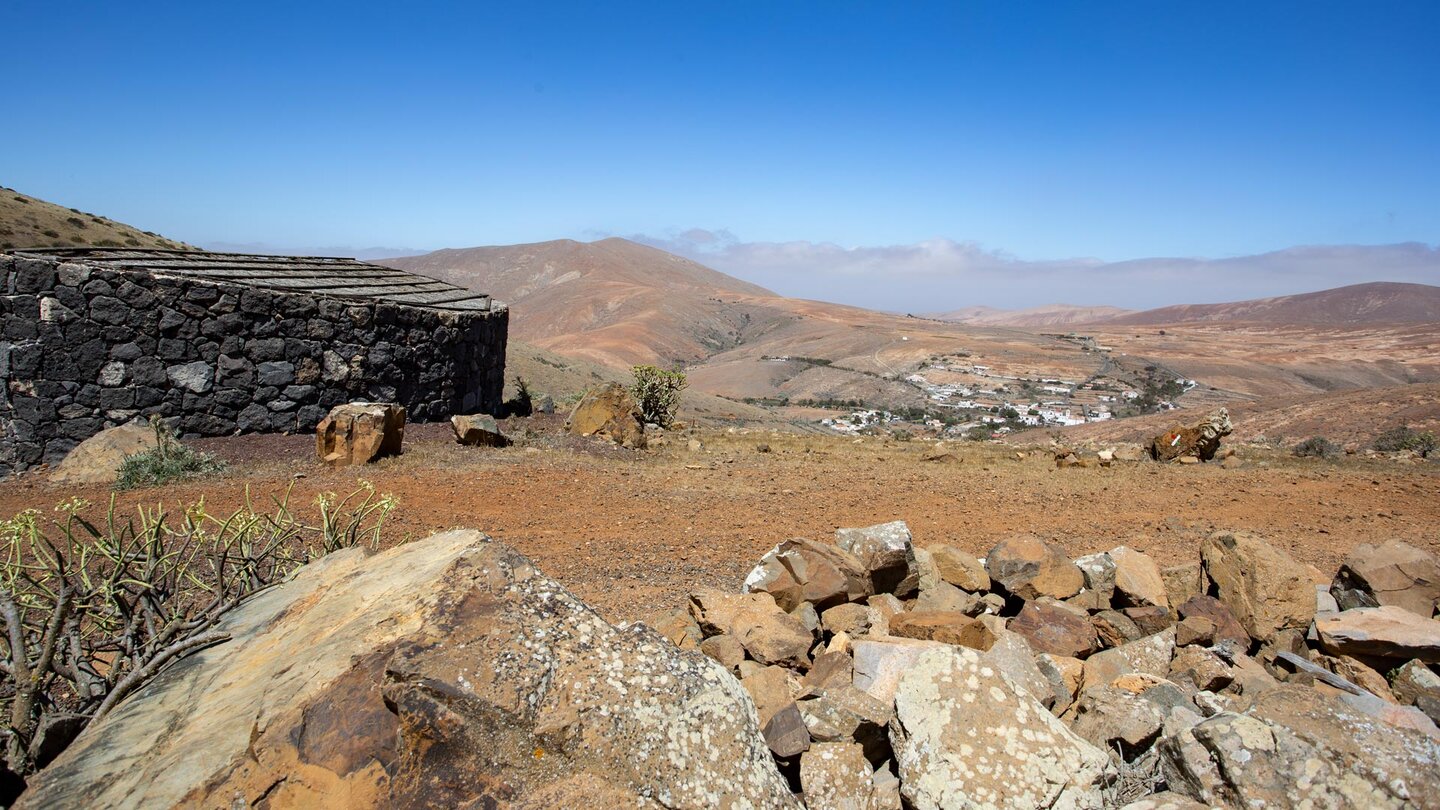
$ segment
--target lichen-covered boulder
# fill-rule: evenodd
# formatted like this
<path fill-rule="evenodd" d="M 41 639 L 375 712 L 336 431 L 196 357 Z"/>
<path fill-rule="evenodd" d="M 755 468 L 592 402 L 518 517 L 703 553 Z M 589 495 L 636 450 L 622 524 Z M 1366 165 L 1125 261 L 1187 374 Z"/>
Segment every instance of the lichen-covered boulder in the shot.
<path fill-rule="evenodd" d="M 1190 426 L 1178 426 L 1149 440 L 1146 445 L 1146 450 L 1151 458 L 1160 461 L 1172 461 L 1186 458 L 1207 461 L 1213 459 L 1219 448 L 1221 437 L 1231 434 L 1233 427 L 1226 408 L 1220 408 L 1200 422 Z"/>
<path fill-rule="evenodd" d="M 515 551 L 472 531 L 451 531 L 368 557 L 358 549 L 330 554 L 230 613 L 218 626 L 233 639 L 178 662 L 92 727 L 33 782 L 20 807 L 482 807 L 487 806 L 794 807 L 793 799 L 761 736 L 756 708 L 739 681 L 699 653 L 678 650 L 644 625 L 614 627 Z"/>
<path fill-rule="evenodd" d="M 1045 708 L 970 649 L 944 648 L 923 653 L 901 680 L 895 698 L 896 713 L 890 728 L 904 798 L 916 809 L 985 807 L 1006 808 L 1100 808 L 1100 784 L 1109 764 L 1105 752 L 1079 738 Z"/>
<path fill-rule="evenodd" d="M 1281 686 L 1259 695 L 1246 715 L 1221 713 L 1159 742 L 1163 771 L 1170 789 L 1212 806 L 1284 808 L 1391 808 L 1432 806 L 1440 792 L 1440 741 L 1419 731 L 1389 725 L 1346 704 L 1347 698 L 1330 698 L 1309 687 Z"/>

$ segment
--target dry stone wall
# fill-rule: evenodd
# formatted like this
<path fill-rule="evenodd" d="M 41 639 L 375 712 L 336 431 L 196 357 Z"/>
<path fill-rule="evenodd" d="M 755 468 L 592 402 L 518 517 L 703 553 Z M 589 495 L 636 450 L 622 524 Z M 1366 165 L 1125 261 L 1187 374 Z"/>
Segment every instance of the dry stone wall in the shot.
<path fill-rule="evenodd" d="M 77 443 L 107 427 L 152 414 L 171 420 L 183 436 L 311 430 L 336 404 L 359 399 L 394 401 L 406 406 L 411 421 L 440 421 L 455 413 L 495 413 L 501 405 L 508 313 L 502 305 L 489 312 L 455 312 L 370 300 L 346 300 L 303 291 L 290 292 L 29 257 L 0 255 L 0 380 L 0 475 L 59 459 Z"/>

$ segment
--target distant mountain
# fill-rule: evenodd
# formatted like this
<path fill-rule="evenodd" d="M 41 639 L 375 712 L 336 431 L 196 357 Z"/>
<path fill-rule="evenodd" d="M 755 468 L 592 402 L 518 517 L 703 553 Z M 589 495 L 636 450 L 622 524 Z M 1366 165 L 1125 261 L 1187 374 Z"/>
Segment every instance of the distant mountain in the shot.
<path fill-rule="evenodd" d="M 1349 325 L 1392 323 L 1440 323 L 1440 286 L 1391 282 L 1373 282 L 1308 293 L 1227 303 L 1171 306 L 1096 320 L 1107 325 L 1151 325 L 1193 322 L 1242 322 L 1282 324 Z"/>
<path fill-rule="evenodd" d="M 0 249 L 65 246 L 136 247 L 187 250 L 192 246 L 122 223 L 72 208 L 67 208 L 0 186 Z"/>
<path fill-rule="evenodd" d="M 974 306 L 928 316 L 940 320 L 953 322 L 1017 328 L 1058 328 L 1080 323 L 1103 321 L 1119 316 L 1129 314 L 1134 311 L 1112 306 L 1082 306 L 1063 304 L 1054 304 L 1019 310 L 1006 310 L 983 306 Z"/>
<path fill-rule="evenodd" d="M 744 333 L 779 314 L 737 298 L 775 298 L 772 292 L 672 254 L 616 237 L 590 243 L 564 240 L 509 246 L 441 250 L 420 256 L 384 260 L 380 263 L 485 292 L 511 305 L 511 333 L 518 338 L 556 352 L 612 366 L 627 366 L 634 363 L 669 363 L 697 361 L 737 345 Z"/>

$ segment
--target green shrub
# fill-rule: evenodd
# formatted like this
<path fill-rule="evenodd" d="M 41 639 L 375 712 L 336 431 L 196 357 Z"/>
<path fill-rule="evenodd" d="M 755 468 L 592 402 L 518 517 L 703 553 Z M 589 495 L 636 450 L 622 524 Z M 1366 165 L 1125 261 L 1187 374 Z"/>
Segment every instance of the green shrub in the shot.
<path fill-rule="evenodd" d="M 1428 431 L 1423 432 L 1417 431 L 1407 426 L 1399 426 L 1386 431 L 1376 438 L 1372 446 L 1375 450 L 1385 452 L 1394 452 L 1409 450 L 1426 457 L 1440 446 L 1435 435 Z"/>
<path fill-rule="evenodd" d="M 158 419 L 152 418 L 151 422 L 156 438 L 156 445 L 153 449 L 126 456 L 121 465 L 115 486 L 116 490 L 125 490 L 143 486 L 153 486 L 220 472 L 226 468 L 224 462 L 210 454 L 199 452 L 179 442 L 171 431 Z"/>
<path fill-rule="evenodd" d="M 638 365 L 631 368 L 634 379 L 631 392 L 638 404 L 645 422 L 667 427 L 672 424 L 679 406 L 681 393 L 688 385 L 685 374 L 680 371 L 666 371 L 652 365 Z"/>
<path fill-rule="evenodd" d="M 318 497 L 320 525 L 306 525 L 288 507 L 289 493 L 274 499 L 274 511 L 258 512 L 249 504 L 230 514 L 211 515 L 202 501 L 173 512 L 141 507 L 131 518 L 117 512 L 113 497 L 106 512 L 93 522 L 84 515 L 90 504 L 75 499 L 55 507 L 56 517 L 47 521 L 33 508 L 0 523 L 0 742 L 5 768 L 22 776 L 39 769 L 89 723 L 101 718 L 175 659 L 230 638 L 215 626 L 222 616 L 252 594 L 282 580 L 302 564 L 343 547 L 378 545 L 380 529 L 396 502 L 362 481 L 361 488 L 342 499 L 329 492 Z M 41 730 L 57 719 L 71 734 L 41 734 Z"/>
<path fill-rule="evenodd" d="M 1293 454 L 1298 457 L 1327 458 L 1334 458 L 1340 455 L 1341 449 L 1333 443 L 1320 436 L 1315 436 L 1298 443 L 1293 449 Z"/>

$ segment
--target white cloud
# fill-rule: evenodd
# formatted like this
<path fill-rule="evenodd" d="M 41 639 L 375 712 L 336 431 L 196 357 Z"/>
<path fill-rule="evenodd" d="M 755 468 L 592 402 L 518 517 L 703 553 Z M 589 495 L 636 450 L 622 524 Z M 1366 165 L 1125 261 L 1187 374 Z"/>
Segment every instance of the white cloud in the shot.
<path fill-rule="evenodd" d="M 1180 303 L 1209 303 L 1297 293 L 1373 281 L 1400 281 L 1440 285 L 1440 247 L 1417 243 L 1370 246 L 1303 246 L 1262 254 L 1216 259 L 1192 258 L 1147 258 L 1116 262 L 1085 258 L 1033 262 L 974 243 L 938 238 L 907 245 L 844 247 L 830 243 L 794 242 L 744 242 L 729 231 L 694 228 L 665 237 L 631 236 L 633 240 L 674 252 L 783 294 L 906 312 L 936 312 L 977 304 L 1014 308 L 1056 303 L 1091 305 L 1106 304 L 1141 309 Z"/>

